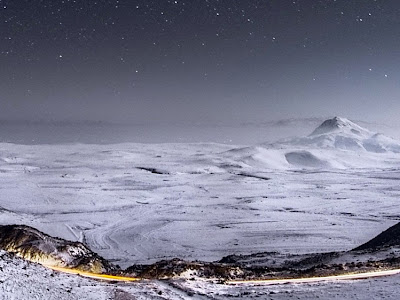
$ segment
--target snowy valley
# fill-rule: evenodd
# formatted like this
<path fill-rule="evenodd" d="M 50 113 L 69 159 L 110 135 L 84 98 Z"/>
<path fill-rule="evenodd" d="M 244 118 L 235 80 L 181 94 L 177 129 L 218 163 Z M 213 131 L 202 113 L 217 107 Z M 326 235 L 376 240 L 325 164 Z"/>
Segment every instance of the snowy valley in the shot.
<path fill-rule="evenodd" d="M 215 262 L 233 255 L 250 258 L 257 253 L 274 253 L 274 260 L 284 262 L 294 255 L 348 251 L 370 240 L 399 221 L 398 201 L 400 194 L 400 141 L 371 131 L 343 118 L 336 117 L 325 121 L 307 136 L 248 146 L 211 143 L 149 144 L 128 143 L 120 144 L 101 144 L 28 145 L 5 143 L 0 144 L 0 225 L 20 224 L 33 227 L 51 236 L 82 243 L 109 262 L 122 268 L 177 258 L 187 261 Z M 153 281 L 129 285 L 113 285 L 57 273 L 2 253 L 1 259 L 0 299 L 25 299 L 28 293 L 37 298 L 90 299 L 185 299 L 190 297 L 223 299 L 234 296 L 242 298 L 271 297 L 278 300 L 293 297 L 309 299 L 310 293 L 338 299 L 345 293 L 354 293 L 352 299 L 361 299 L 368 293 L 396 298 L 395 283 L 400 279 L 399 275 L 384 279 L 369 279 L 364 281 L 266 287 L 254 286 L 237 287 L 199 280 L 184 280 L 181 276 L 178 282 Z M 44 288 L 55 280 L 61 294 Z M 18 287 L 28 276 L 31 283 L 22 288 Z"/>

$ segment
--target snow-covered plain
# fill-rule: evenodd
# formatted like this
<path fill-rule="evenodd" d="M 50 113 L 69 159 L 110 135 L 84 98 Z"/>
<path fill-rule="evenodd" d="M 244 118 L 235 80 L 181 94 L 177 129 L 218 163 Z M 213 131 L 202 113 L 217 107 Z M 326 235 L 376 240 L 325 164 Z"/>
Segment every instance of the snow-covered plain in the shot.
<path fill-rule="evenodd" d="M 151 263 L 162 259 L 178 257 L 188 260 L 214 261 L 230 254 L 246 254 L 270 251 L 285 253 L 304 253 L 349 250 L 369 240 L 400 220 L 398 201 L 400 194 L 400 155 L 397 141 L 359 128 L 347 119 L 337 119 L 329 130 L 315 132 L 307 137 L 248 147 L 219 144 L 137 144 L 131 143 L 103 145 L 74 144 L 60 145 L 34 145 L 0 144 L 0 223 L 29 225 L 53 236 L 84 242 L 95 252 L 124 268 L 136 263 Z M 377 279 L 360 282 L 265 288 L 250 288 L 215 286 L 194 282 L 182 282 L 180 291 L 187 288 L 218 299 L 234 295 L 252 297 L 274 293 L 273 298 L 281 299 L 293 296 L 308 299 L 320 294 L 339 299 L 345 294 L 354 299 L 362 299 L 368 292 L 377 295 L 399 279 L 395 277 L 388 279 Z M 112 298 L 109 292 L 116 287 L 63 275 L 55 275 L 63 279 L 61 284 L 86 286 L 69 298 L 82 299 L 86 289 Z M 28 271 L 20 269 L 21 261 L 2 260 L 3 276 L 16 278 L 23 282 Z M 43 271 L 40 266 L 29 265 L 30 274 L 40 272 L 36 285 L 42 290 L 51 280 L 51 271 Z M 5 299 L 12 299 L 13 283 L 8 285 L 9 280 L 4 280 L 0 287 Z M 163 283 L 156 282 L 128 288 L 144 291 L 165 287 Z M 166 299 L 178 299 L 178 295 L 168 296 L 164 293 Z M 114 299 L 130 299 L 127 295 Z M 356 294 L 359 289 L 363 294 Z"/>

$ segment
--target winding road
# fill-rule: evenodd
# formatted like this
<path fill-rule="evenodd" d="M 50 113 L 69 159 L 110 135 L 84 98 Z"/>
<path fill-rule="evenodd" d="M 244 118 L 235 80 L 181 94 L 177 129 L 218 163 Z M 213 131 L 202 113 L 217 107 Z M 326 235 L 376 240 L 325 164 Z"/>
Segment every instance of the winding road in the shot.
<path fill-rule="evenodd" d="M 117 282 L 134 282 L 144 280 L 140 278 L 130 277 L 119 276 L 104 274 L 99 274 L 88 272 L 83 271 L 75 269 L 51 266 L 44 266 L 52 270 L 64 273 L 80 275 L 81 276 L 94 279 L 110 281 Z"/>
<path fill-rule="evenodd" d="M 320 277 L 297 278 L 285 279 L 277 279 L 255 280 L 236 280 L 226 281 L 225 283 L 229 285 L 245 284 L 268 285 L 274 285 L 296 283 L 306 283 L 325 282 L 343 280 L 355 280 L 371 278 L 387 276 L 393 275 L 400 274 L 400 269 L 394 269 L 392 270 L 376 271 L 361 273 L 357 273 L 341 275 L 337 275 Z"/>
<path fill-rule="evenodd" d="M 400 269 L 395 269 L 391 270 L 377 271 L 370 272 L 349 274 L 318 277 L 299 278 L 283 279 L 250 280 L 234 280 L 226 281 L 225 284 L 230 285 L 241 285 L 245 284 L 258 285 L 275 285 L 296 283 L 299 284 L 308 283 L 325 282 L 343 280 L 355 280 L 388 276 L 393 275 L 400 274 Z M 45 266 L 48 268 L 57 271 L 70 274 L 74 274 L 89 278 L 117 282 L 136 282 L 144 280 L 142 278 L 119 276 L 104 274 L 97 274 L 74 269 L 50 266 Z"/>

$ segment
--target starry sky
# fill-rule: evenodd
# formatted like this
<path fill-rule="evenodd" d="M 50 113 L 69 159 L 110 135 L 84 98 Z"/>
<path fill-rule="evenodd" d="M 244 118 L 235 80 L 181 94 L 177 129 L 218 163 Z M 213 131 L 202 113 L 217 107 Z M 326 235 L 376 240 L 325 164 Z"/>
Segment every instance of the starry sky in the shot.
<path fill-rule="evenodd" d="M 0 0 L 0 120 L 81 120 L 137 123 L 150 122 L 232 122 L 263 121 L 282 118 L 342 115 L 349 118 L 396 122 L 400 111 L 400 2 L 395 0 L 146 0 Z"/>

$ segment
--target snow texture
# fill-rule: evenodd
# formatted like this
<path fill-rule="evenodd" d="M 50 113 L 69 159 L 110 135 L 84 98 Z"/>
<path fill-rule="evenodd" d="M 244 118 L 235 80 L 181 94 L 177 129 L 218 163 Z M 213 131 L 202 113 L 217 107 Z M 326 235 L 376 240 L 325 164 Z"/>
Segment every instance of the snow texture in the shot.
<path fill-rule="evenodd" d="M 398 207 L 400 171 L 399 141 L 371 132 L 340 117 L 308 136 L 248 147 L 219 144 L 136 144 L 132 143 L 104 145 L 89 144 L 49 145 L 34 145 L 0 144 L 0 224 L 26 224 L 54 236 L 69 240 L 84 242 L 95 252 L 114 263 L 127 267 L 136 263 L 150 263 L 163 259 L 178 257 L 188 260 L 214 261 L 231 254 L 246 254 L 270 251 L 295 254 L 349 250 L 365 242 L 397 222 L 400 218 Z M 363 299 L 365 295 L 390 298 L 395 294 L 398 275 L 388 279 L 375 279 L 359 282 L 295 286 L 267 289 L 257 287 L 240 289 L 222 286 L 205 286 L 200 282 L 183 281 L 182 286 L 195 290 L 206 291 L 216 299 L 223 299 L 229 295 L 245 298 L 274 292 L 273 299 L 283 299 L 293 296 L 305 299 L 318 295 L 324 298 L 343 299 L 343 295 L 350 299 Z M 4 299 L 11 299 L 20 283 L 28 281 L 20 290 L 29 293 L 37 289 L 39 299 L 91 299 L 87 289 L 98 290 L 97 300 L 106 294 L 103 284 L 64 275 L 53 286 L 77 286 L 79 279 L 94 287 L 78 289 L 82 293 L 63 298 L 46 291 L 53 283 L 49 272 L 29 263 L 30 280 L 19 266 L 23 262 L 12 260 L 1 260 L 4 271 L 0 274 L 7 277 L 0 286 Z M 152 294 L 152 284 L 134 287 Z M 18 299 L 34 299 L 24 295 Z M 174 295 L 167 299 L 181 299 Z M 165 283 L 156 286 L 165 288 Z"/>

